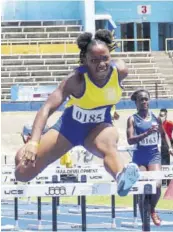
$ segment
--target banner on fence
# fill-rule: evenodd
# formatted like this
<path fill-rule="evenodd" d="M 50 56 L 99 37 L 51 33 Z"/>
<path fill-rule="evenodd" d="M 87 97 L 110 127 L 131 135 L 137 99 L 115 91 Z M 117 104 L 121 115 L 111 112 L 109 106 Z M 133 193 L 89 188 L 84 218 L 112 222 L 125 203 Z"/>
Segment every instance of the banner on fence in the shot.
<path fill-rule="evenodd" d="M 45 101 L 52 92 L 56 89 L 57 85 L 53 85 L 37 86 L 29 86 L 19 85 L 15 85 L 11 87 L 11 100 L 16 101 Z"/>

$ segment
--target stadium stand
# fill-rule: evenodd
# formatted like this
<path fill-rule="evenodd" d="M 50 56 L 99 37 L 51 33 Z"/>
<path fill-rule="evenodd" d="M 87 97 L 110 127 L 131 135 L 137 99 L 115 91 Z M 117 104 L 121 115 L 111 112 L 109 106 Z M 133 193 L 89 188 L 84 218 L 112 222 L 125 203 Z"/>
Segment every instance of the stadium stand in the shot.
<path fill-rule="evenodd" d="M 42 22 L 38 21 L 30 21 L 24 22 L 20 21 L 8 22 L 2 22 L 2 31 L 1 35 L 2 51 L 3 54 L 26 54 L 47 53 L 56 53 L 71 52 L 73 51 L 78 52 L 77 47 L 75 43 L 76 39 L 81 32 L 83 27 L 80 21 L 76 20 L 72 20 L 66 21 L 63 20 L 59 21 L 46 21 Z"/>
<path fill-rule="evenodd" d="M 2 90 L 1 101 L 11 101 L 11 95 L 10 90 L 12 85 L 24 85 L 33 86 L 58 84 L 62 79 L 66 77 L 73 68 L 77 67 L 79 59 L 74 40 L 81 32 L 83 27 L 78 20 L 65 21 L 46 21 L 42 22 L 36 21 L 24 22 L 20 21 L 8 22 L 2 22 L 2 58 L 1 56 L 2 63 L 1 76 Z M 168 85 L 165 81 L 165 78 L 161 76 L 159 69 L 151 52 L 118 52 L 112 53 L 112 57 L 122 59 L 126 62 L 129 69 L 129 74 L 127 79 L 123 83 L 124 90 L 123 97 L 126 100 L 136 88 L 147 88 L 150 92 L 152 97 L 155 97 L 156 88 L 158 92 L 157 96 L 162 98 L 171 96 L 171 93 Z M 25 50 L 29 45 L 37 47 L 35 51 Z M 18 49 L 14 50 L 14 46 L 18 46 Z M 45 49 L 40 49 L 41 44 Z M 74 44 L 68 44 L 70 40 Z M 64 43 L 66 46 L 65 48 L 66 52 L 64 50 Z M 71 46 L 67 48 L 67 44 Z"/>
<path fill-rule="evenodd" d="M 168 53 L 166 53 L 162 51 L 158 51 L 156 52 L 152 52 L 152 53 L 154 57 L 154 61 L 155 59 L 156 64 L 158 67 L 159 72 L 161 72 L 161 77 L 165 79 L 164 83 L 168 85 L 171 90 L 173 90 L 173 59 L 171 55 L 171 51 Z"/>

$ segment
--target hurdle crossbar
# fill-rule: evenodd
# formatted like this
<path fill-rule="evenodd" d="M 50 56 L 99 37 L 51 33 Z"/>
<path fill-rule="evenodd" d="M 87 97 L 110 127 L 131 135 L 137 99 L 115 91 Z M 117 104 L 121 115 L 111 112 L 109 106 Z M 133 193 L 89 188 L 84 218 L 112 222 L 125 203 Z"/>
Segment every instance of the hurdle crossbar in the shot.
<path fill-rule="evenodd" d="M 61 168 L 62 169 L 57 168 L 54 170 L 48 168 L 46 169 L 41 173 L 37 175 L 34 179 L 29 182 L 31 183 L 35 183 L 40 181 L 45 182 L 45 181 L 50 182 L 51 182 L 53 176 L 57 178 L 57 181 L 60 181 L 61 175 L 66 174 L 72 174 L 77 176 L 79 182 L 82 178 L 86 178 L 87 183 L 88 182 L 99 182 L 106 181 L 104 182 L 110 181 L 110 182 L 114 181 L 113 177 L 108 173 L 106 172 L 104 167 L 100 168 L 102 167 L 96 168 L 72 168 L 71 169 Z M 173 165 L 170 166 L 168 165 L 166 166 L 162 166 L 162 171 L 141 171 L 139 180 L 156 180 L 169 179 L 173 179 Z M 12 183 L 16 182 L 16 181 L 14 173 L 14 169 L 8 168 L 3 168 L 1 177 L 3 183 Z"/>
<path fill-rule="evenodd" d="M 65 184 L 61 183 L 63 184 L 40 184 L 38 189 L 38 184 L 36 185 L 2 185 L 1 188 L 1 197 L 3 198 L 18 197 L 33 197 L 37 195 L 37 196 L 44 197 L 53 197 L 74 196 L 81 196 L 102 195 L 116 195 L 117 193 L 117 187 L 116 183 L 71 183 Z M 156 193 L 156 182 L 154 181 L 143 181 L 135 184 L 131 189 L 129 193 L 130 194 L 144 194 L 144 190 L 148 186 L 147 190 L 148 188 L 149 193 L 146 194 L 152 194 Z"/>

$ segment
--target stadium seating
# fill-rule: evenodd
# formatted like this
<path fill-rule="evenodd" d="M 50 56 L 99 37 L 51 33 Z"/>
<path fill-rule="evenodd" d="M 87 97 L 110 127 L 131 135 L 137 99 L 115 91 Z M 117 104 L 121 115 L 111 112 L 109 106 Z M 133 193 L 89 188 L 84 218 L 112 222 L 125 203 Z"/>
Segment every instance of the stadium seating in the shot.
<path fill-rule="evenodd" d="M 20 50 L 14 54 L 10 54 L 10 52 L 3 52 L 3 48 L 1 75 L 2 90 L 1 101 L 10 101 L 11 97 L 10 90 L 12 85 L 17 85 L 15 84 L 32 86 L 57 84 L 67 76 L 73 69 L 79 65 L 79 56 L 77 52 L 73 53 L 69 51 L 65 53 L 59 47 L 57 51 L 54 46 L 52 53 L 50 51 L 50 45 L 55 45 L 50 43 L 53 34 L 58 36 L 56 38 L 62 46 L 62 34 L 66 41 L 72 41 L 80 34 L 82 29 L 81 22 L 76 20 L 77 21 L 46 21 L 42 22 L 38 21 L 24 22 L 20 21 L 8 22 L 2 22 L 2 31 L 3 45 L 10 49 L 8 46 L 9 43 L 15 46 L 17 41 L 17 47 L 22 46 L 20 49 L 24 50 L 24 38 L 25 40 L 25 46 L 29 46 L 30 43 L 33 43 L 37 37 L 37 43 L 44 40 L 43 44 L 47 50 L 39 49 L 39 51 L 29 52 L 26 50 L 23 55 Z M 126 62 L 129 69 L 129 74 L 127 79 L 123 83 L 124 90 L 122 98 L 127 99 L 136 88 L 145 88 L 149 90 L 152 97 L 155 97 L 156 88 L 158 92 L 158 97 L 169 97 L 171 94 L 167 84 L 164 81 L 155 62 L 151 52 L 130 52 L 132 53 L 124 52 L 111 53 L 114 59 L 121 58 Z M 69 39 L 73 37 L 73 40 Z M 74 43 L 69 45 L 75 45 Z M 74 46 L 72 50 L 74 52 Z"/>
<path fill-rule="evenodd" d="M 2 22 L 2 31 L 1 35 L 2 51 L 3 54 L 26 54 L 49 53 L 64 53 L 79 52 L 75 43 L 76 39 L 81 32 L 83 27 L 80 21 L 76 20 L 66 21 L 60 20 L 62 21 L 46 21 L 42 22 L 36 21 L 30 21 L 24 22 L 20 21 L 12 22 Z"/>
<path fill-rule="evenodd" d="M 2 100 L 6 100 L 10 99 L 10 89 L 11 85 L 17 84 L 28 85 L 35 85 L 42 84 L 46 85 L 53 84 L 60 82 L 64 78 L 65 78 L 72 69 L 78 66 L 78 54 L 46 55 L 14 55 L 10 56 L 2 55 L 2 71 L 1 75 L 2 85 Z M 129 70 L 129 74 L 127 79 L 123 83 L 125 89 L 124 94 L 124 98 L 128 98 L 130 94 L 134 91 L 134 88 L 142 87 L 151 90 L 153 97 L 155 93 L 155 84 L 157 81 L 159 90 L 159 94 L 163 96 L 167 96 L 168 92 L 164 83 L 164 79 L 160 78 L 160 74 L 158 70 L 153 61 L 153 57 L 145 53 L 139 57 L 135 54 L 124 53 L 118 54 L 111 54 L 115 58 L 120 58 L 124 59 L 127 63 Z"/>

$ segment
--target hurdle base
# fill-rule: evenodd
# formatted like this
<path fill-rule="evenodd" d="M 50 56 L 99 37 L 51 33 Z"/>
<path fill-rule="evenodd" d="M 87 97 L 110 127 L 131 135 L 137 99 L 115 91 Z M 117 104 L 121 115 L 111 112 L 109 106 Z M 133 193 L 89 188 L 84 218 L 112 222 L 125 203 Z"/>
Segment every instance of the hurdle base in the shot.
<path fill-rule="evenodd" d="M 5 226 L 1 226 L 1 231 L 18 231 L 19 228 L 13 225 L 3 225 Z"/>
<path fill-rule="evenodd" d="M 111 228 L 114 229 L 117 227 L 115 223 L 111 223 Z"/>
<path fill-rule="evenodd" d="M 142 226 L 142 223 L 140 222 L 121 222 L 121 226 L 124 227 L 133 228 L 137 228 L 138 226 Z M 161 224 L 161 226 L 172 227 L 173 226 L 173 222 L 167 221 L 162 221 Z M 150 225 L 152 226 L 156 226 L 155 225 L 152 221 Z"/>
<path fill-rule="evenodd" d="M 105 209 L 107 208 L 100 208 L 102 209 L 96 208 L 98 209 L 94 208 L 92 209 L 86 208 L 86 213 L 111 213 L 111 208 Z M 120 209 L 122 208 L 115 209 L 115 212 L 132 212 L 133 210 L 133 209 L 129 207 L 130 208 L 126 208 Z M 78 209 L 74 209 L 72 208 L 67 211 L 70 213 L 77 214 L 81 214 L 81 209 L 77 208 Z"/>
<path fill-rule="evenodd" d="M 103 223 L 101 224 L 87 224 L 87 229 L 110 229 L 112 228 L 112 224 L 110 223 Z M 42 230 L 40 231 L 52 230 L 52 225 L 39 225 L 29 224 L 27 228 L 29 230 Z M 69 229 L 80 230 L 82 229 L 82 225 L 81 224 L 61 225 L 57 224 L 57 228 L 58 230 Z"/>
<path fill-rule="evenodd" d="M 6 206 L 11 205 L 13 206 L 14 204 L 14 200 L 9 200 L 11 201 L 7 200 L 3 201 L 5 200 L 1 200 L 1 205 L 6 205 L 4 206 L 8 205 Z M 28 205 L 32 204 L 37 205 L 37 202 L 33 201 L 28 203 L 28 201 L 24 201 L 20 200 L 19 203 L 21 205 Z M 42 205 L 46 205 L 46 206 L 51 204 L 48 202 L 42 202 Z"/>
<path fill-rule="evenodd" d="M 134 217 L 134 223 L 133 221 L 134 225 L 133 223 L 135 229 L 136 228 L 138 227 L 138 218 L 136 217 Z"/>
<path fill-rule="evenodd" d="M 26 211 L 28 210 L 20 210 L 18 213 L 19 218 L 21 216 L 28 216 L 37 215 L 38 213 L 36 210 L 32 210 L 34 211 L 30 210 Z M 12 216 L 14 215 L 14 210 L 12 210 L 10 209 L 9 211 L 1 213 L 3 214 L 1 215 L 5 217 Z M 44 214 L 45 215 L 51 215 L 52 211 L 53 210 L 47 210 L 49 211 L 45 211 Z M 57 213 L 60 213 L 60 211 L 57 211 Z"/>

